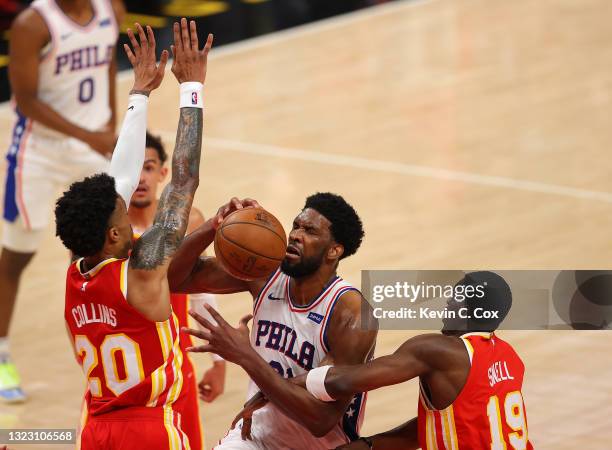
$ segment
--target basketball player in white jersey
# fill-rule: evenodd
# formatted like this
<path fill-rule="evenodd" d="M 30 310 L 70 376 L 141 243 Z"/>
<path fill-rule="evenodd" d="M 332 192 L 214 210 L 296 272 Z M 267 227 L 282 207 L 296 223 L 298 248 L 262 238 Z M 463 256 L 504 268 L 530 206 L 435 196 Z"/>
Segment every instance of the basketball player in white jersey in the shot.
<path fill-rule="evenodd" d="M 245 282 L 234 278 L 222 270 L 215 258 L 200 258 L 199 254 L 213 241 L 216 227 L 230 210 L 259 205 L 253 200 L 239 201 L 235 199 L 219 210 L 218 214 L 186 238 L 171 264 L 169 279 L 172 291 L 226 293 L 248 291 L 253 295 L 253 326 L 249 342 L 265 363 L 255 373 L 245 367 L 251 377 L 295 377 L 324 364 L 361 364 L 372 356 L 377 331 L 361 330 L 361 311 L 367 304 L 359 291 L 336 274 L 340 260 L 355 253 L 360 245 L 364 234 L 361 221 L 352 207 L 340 196 L 328 193 L 318 193 L 307 198 L 304 208 L 294 220 L 288 241 L 287 252 L 280 269 L 274 272 L 267 281 Z M 252 440 L 243 440 L 241 433 L 242 421 L 228 433 L 214 449 L 330 449 L 357 439 L 365 407 L 365 395 L 361 393 L 340 398 L 335 403 L 325 403 L 313 398 L 306 390 L 297 387 L 285 393 L 283 408 L 269 403 L 253 413 L 251 429 Z M 258 387 L 252 381 L 249 390 L 249 399 L 258 392 Z M 185 330 L 194 336 L 206 338 L 205 331 Z M 198 350 L 206 351 L 206 345 Z"/>
<path fill-rule="evenodd" d="M 11 28 L 9 76 L 16 106 L 17 118 L 8 152 L 3 213 L 2 250 L 0 257 L 0 400 L 16 402 L 25 400 L 16 369 L 10 359 L 7 335 L 21 274 L 39 247 L 57 191 L 72 181 L 106 170 L 115 141 L 115 64 L 114 51 L 124 10 L 121 0 L 36 0 L 16 18 Z"/>

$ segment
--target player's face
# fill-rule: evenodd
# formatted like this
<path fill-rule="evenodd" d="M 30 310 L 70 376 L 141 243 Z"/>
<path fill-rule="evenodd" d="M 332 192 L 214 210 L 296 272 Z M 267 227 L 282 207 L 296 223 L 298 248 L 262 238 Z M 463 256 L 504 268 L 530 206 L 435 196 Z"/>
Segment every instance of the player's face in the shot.
<path fill-rule="evenodd" d="M 133 230 L 127 213 L 127 209 L 123 200 L 118 197 L 116 202 L 116 206 L 111 219 L 111 226 L 114 230 L 115 241 L 113 243 L 115 257 L 120 258 L 127 258 L 132 247 L 133 243 Z"/>
<path fill-rule="evenodd" d="M 139 184 L 131 200 L 130 206 L 137 208 L 145 208 L 151 205 L 157 197 L 157 192 L 159 184 L 163 181 L 167 173 L 167 168 L 163 166 L 157 152 L 154 148 L 146 148 L 145 160 L 141 174 Z"/>
<path fill-rule="evenodd" d="M 308 208 L 302 211 L 294 220 L 292 229 L 289 235 L 286 255 L 281 264 L 281 270 L 286 274 L 292 277 L 297 278 L 312 274 L 317 271 L 324 261 L 329 248 L 332 243 L 332 238 L 330 228 L 331 224 L 328 219 L 313 209 Z"/>
<path fill-rule="evenodd" d="M 453 298 L 449 298 L 447 302 L 446 311 L 455 311 L 455 318 L 452 318 L 452 315 L 449 314 L 442 319 L 443 324 L 442 333 L 445 334 L 454 334 L 458 332 L 467 332 L 467 319 L 463 318 L 459 315 L 459 310 L 466 307 L 467 305 L 465 301 L 457 301 Z"/>

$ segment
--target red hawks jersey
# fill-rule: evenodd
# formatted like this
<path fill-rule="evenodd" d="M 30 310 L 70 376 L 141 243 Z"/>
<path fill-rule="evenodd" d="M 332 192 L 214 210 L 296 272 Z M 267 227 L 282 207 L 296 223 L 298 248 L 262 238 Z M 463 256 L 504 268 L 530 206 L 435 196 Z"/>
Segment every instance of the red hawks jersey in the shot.
<path fill-rule="evenodd" d="M 426 393 L 421 385 L 418 409 L 418 428 L 419 442 L 423 450 L 473 450 L 477 449 L 498 450 L 533 450 L 528 438 L 527 416 L 521 391 L 524 373 L 524 364 L 510 345 L 492 333 L 469 333 L 461 336 L 470 358 L 471 368 L 465 385 L 453 403 L 442 411 L 433 408 Z"/>
<path fill-rule="evenodd" d="M 184 379 L 182 369 L 184 358 L 180 345 L 178 320 L 175 315 L 163 322 L 154 322 L 145 318 L 126 301 L 128 260 L 111 259 L 103 261 L 85 274 L 80 270 L 82 258 L 69 266 L 67 275 L 65 305 L 65 319 L 72 338 L 76 355 L 89 382 L 85 400 L 89 414 L 98 415 L 120 408 L 133 406 L 164 407 L 166 420 L 180 426 L 174 416 L 174 409 L 184 402 Z"/>

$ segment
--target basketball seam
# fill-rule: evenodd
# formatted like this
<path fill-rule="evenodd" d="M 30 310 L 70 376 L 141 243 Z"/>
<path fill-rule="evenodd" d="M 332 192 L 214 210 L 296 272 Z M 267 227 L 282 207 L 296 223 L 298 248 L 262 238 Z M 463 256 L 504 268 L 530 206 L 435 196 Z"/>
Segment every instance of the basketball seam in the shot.
<path fill-rule="evenodd" d="M 269 257 L 256 252 L 249 249 L 246 249 L 240 244 L 227 237 L 226 236 L 223 231 L 224 226 L 220 228 L 220 229 L 222 237 L 231 243 L 248 252 L 258 256 L 261 257 L 274 261 L 281 261 L 285 258 L 280 258 L 280 259 Z M 250 224 L 252 223 L 246 222 L 239 222 L 242 223 Z M 267 229 L 269 229 L 266 227 L 262 227 Z"/>
<path fill-rule="evenodd" d="M 241 221 L 239 222 L 234 222 L 224 225 L 222 223 L 221 229 L 228 227 L 235 224 L 243 224 L 252 225 L 264 228 L 270 231 L 274 234 L 279 237 L 280 240 L 284 243 L 286 243 L 286 237 L 284 237 L 280 236 L 277 232 L 270 228 L 253 222 L 247 222 Z M 282 229 L 282 225 L 279 223 L 279 226 L 280 224 Z"/>
<path fill-rule="evenodd" d="M 219 249 L 217 257 L 218 256 L 220 256 L 221 261 L 222 265 L 224 265 L 226 270 L 229 271 L 229 269 L 236 270 L 234 271 L 238 272 L 245 277 L 242 281 L 253 279 L 251 278 L 253 277 L 239 269 L 237 269 L 230 264 L 228 258 L 224 255 L 222 247 L 218 244 L 215 249 L 215 250 Z M 241 278 L 230 273 L 232 275 L 239 279 Z"/>

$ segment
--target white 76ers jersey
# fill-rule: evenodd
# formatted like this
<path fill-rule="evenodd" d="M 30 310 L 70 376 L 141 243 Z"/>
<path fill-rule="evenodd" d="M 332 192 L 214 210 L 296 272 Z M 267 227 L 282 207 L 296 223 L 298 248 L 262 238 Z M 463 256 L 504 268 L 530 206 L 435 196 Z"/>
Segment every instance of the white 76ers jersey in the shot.
<path fill-rule="evenodd" d="M 335 277 L 316 299 L 306 306 L 295 305 L 291 299 L 289 285 L 290 277 L 277 270 L 269 280 L 255 300 L 251 336 L 251 345 L 280 375 L 289 378 L 302 374 L 318 366 L 329 351 L 329 343 L 326 335 L 330 318 L 336 304 L 343 294 L 355 289 L 339 277 Z M 329 449 L 346 443 L 357 438 L 365 407 L 365 394 L 357 394 L 349 406 L 340 423 L 323 438 L 316 438 L 303 426 L 287 417 L 271 403 L 253 413 L 252 435 L 266 449 Z M 252 381 L 249 390 L 249 398 L 259 390 Z"/>
<path fill-rule="evenodd" d="M 35 0 L 31 6 L 44 18 L 51 37 L 51 42 L 42 50 L 39 68 L 38 87 L 38 98 L 64 117 L 79 126 L 91 131 L 101 129 L 111 118 L 111 110 L 109 102 L 109 66 L 118 35 L 118 28 L 110 0 L 90 0 L 95 15 L 87 25 L 81 26 L 65 15 L 54 0 Z M 61 138 L 61 134 L 34 121 L 32 132 Z"/>

